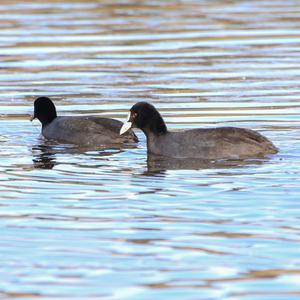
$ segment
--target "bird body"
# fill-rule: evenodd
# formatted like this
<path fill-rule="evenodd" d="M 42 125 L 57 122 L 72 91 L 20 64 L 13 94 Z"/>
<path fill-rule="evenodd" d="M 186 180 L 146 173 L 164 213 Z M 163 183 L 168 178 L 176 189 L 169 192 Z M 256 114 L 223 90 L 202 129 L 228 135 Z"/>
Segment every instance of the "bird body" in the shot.
<path fill-rule="evenodd" d="M 114 119 L 104 118 L 93 116 L 84 117 L 80 116 L 60 116 L 55 118 L 52 122 L 42 127 L 42 134 L 45 138 L 68 143 L 88 146 L 125 143 L 135 142 L 138 140 L 132 131 L 129 135 L 123 136 L 119 136 L 119 131 L 123 123 Z"/>
<path fill-rule="evenodd" d="M 169 131 L 161 135 L 155 136 L 149 133 L 147 137 L 147 146 L 149 153 L 177 158 L 188 158 L 211 159 L 231 158 L 232 159 L 276 153 L 277 151 L 276 147 L 266 138 L 257 132 L 252 130 L 234 127 L 220 127 L 218 128 L 214 128 L 192 129 L 180 131 Z"/>

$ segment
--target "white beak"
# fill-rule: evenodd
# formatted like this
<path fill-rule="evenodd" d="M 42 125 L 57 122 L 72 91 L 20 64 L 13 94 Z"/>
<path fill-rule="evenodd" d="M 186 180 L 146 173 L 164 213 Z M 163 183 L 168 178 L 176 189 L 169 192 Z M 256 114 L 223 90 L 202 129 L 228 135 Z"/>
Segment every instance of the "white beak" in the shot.
<path fill-rule="evenodd" d="M 120 130 L 120 135 L 121 135 L 128 131 L 132 126 L 132 122 L 129 121 L 131 116 L 130 111 L 127 118 L 127 119 L 126 123 L 125 121 Z"/>
<path fill-rule="evenodd" d="M 121 135 L 128 131 L 132 126 L 132 122 L 125 122 L 121 128 L 120 131 L 120 135 Z"/>
<path fill-rule="evenodd" d="M 33 112 L 30 116 L 30 120 L 31 122 L 35 119 L 34 114 Z"/>

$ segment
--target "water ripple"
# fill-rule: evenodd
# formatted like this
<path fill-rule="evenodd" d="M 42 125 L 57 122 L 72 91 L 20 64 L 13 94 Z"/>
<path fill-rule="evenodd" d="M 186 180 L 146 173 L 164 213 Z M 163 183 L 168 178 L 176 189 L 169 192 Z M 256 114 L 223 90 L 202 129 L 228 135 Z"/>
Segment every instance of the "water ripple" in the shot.
<path fill-rule="evenodd" d="M 300 14 L 299 1 L 202 1 L 186 0 L 178 2 L 117 0 L 63 2 L 58 0 L 52 3 L 5 1 L 0 4 L 0 92 L 0 192 L 0 229 L 1 237 L 0 298 L 39 299 L 200 299 L 299 299 L 299 222 L 300 166 L 299 38 Z M 189 127 L 241 126 L 258 130 L 270 138 L 280 150 L 278 155 L 265 159 L 240 162 L 185 163 L 170 161 L 147 161 L 145 137 L 138 131 L 139 146 L 122 149 L 88 149 L 46 141 L 40 135 L 40 124 L 28 122 L 34 98 L 43 95 L 53 97 L 60 115 L 98 115 L 124 120 L 131 105 L 138 101 L 151 101 L 158 107 L 171 129 Z"/>

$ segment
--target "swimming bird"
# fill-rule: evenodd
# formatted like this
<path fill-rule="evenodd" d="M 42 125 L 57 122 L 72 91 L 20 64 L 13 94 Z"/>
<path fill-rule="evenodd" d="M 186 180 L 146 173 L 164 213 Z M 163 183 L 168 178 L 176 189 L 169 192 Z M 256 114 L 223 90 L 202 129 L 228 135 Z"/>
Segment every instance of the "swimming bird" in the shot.
<path fill-rule="evenodd" d="M 270 140 L 259 133 L 253 130 L 235 127 L 202 128 L 190 129 L 179 131 L 169 131 L 162 117 L 156 108 L 148 102 L 137 102 L 130 110 L 127 121 L 125 122 L 120 131 L 121 135 L 125 133 L 132 128 L 138 128 L 142 130 L 146 136 L 148 154 L 153 154 L 168 157 L 178 158 L 218 159 L 234 159 L 256 157 L 279 152 Z"/>
<path fill-rule="evenodd" d="M 119 134 L 120 129 L 122 126 L 122 122 L 114 119 L 98 117 L 96 116 L 57 116 L 57 114 L 55 106 L 51 99 L 47 97 L 38 97 L 34 103 L 34 112 L 31 118 L 31 121 L 36 118 L 42 123 L 42 134 L 45 138 L 55 140 L 59 142 L 69 143 L 84 146 L 101 146 L 115 144 L 129 143 L 139 141 L 133 131 L 129 131 L 127 135 L 121 136 Z"/>

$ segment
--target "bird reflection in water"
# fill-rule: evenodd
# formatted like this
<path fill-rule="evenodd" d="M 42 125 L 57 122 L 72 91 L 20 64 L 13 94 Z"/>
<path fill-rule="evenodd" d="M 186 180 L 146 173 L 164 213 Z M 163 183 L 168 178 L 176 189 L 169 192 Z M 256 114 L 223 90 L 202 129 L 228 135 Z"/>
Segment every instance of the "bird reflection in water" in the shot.
<path fill-rule="evenodd" d="M 148 154 L 147 159 L 147 169 L 144 175 L 163 175 L 169 170 L 190 170 L 213 169 L 226 169 L 239 168 L 252 165 L 260 165 L 268 161 L 268 157 L 258 157 L 254 159 L 218 160 L 185 159 L 180 159 Z M 46 140 L 41 140 L 40 143 L 33 146 L 32 151 L 34 168 L 43 169 L 51 169 L 60 163 L 66 163 L 64 162 L 58 162 L 57 155 L 62 154 L 77 154 L 90 155 L 99 157 L 104 156 L 110 156 L 127 150 L 126 149 L 113 147 L 93 148 L 84 148 L 74 145 L 62 144 L 58 144 L 52 141 Z M 127 148 L 136 148 L 127 144 Z"/>
<path fill-rule="evenodd" d="M 32 148 L 32 153 L 33 157 L 32 161 L 33 161 L 34 168 L 41 169 L 51 169 L 57 164 L 56 159 L 56 153 L 53 146 L 45 141 L 40 144 L 34 145 Z"/>
<path fill-rule="evenodd" d="M 213 169 L 226 169 L 239 168 L 252 165 L 260 165 L 268 161 L 268 157 L 259 157 L 252 159 L 226 159 L 214 160 L 192 159 L 182 159 L 166 157 L 156 155 L 148 154 L 147 159 L 147 170 L 148 174 L 162 174 L 169 170 L 190 170 Z"/>
<path fill-rule="evenodd" d="M 67 163 L 63 161 L 58 162 L 57 156 L 61 154 L 70 154 L 68 155 L 77 154 L 90 155 L 99 157 L 115 155 L 124 151 L 123 147 L 117 147 L 114 145 L 106 145 L 102 147 L 81 147 L 77 145 L 65 144 L 59 144 L 53 141 L 49 140 L 40 140 L 40 142 L 32 147 L 32 152 L 34 168 L 43 169 L 51 169 L 55 166 L 62 163 Z M 126 144 L 126 148 L 135 148 L 135 146 L 131 144 Z"/>

